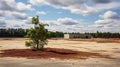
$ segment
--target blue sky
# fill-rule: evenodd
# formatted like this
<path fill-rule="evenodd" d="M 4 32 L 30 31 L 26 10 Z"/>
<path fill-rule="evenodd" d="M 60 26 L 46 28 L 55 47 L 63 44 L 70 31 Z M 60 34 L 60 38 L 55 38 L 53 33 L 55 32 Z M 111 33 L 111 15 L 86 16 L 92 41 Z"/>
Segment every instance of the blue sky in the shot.
<path fill-rule="evenodd" d="M 29 28 L 32 26 L 31 21 L 31 17 L 36 16 L 36 15 L 40 16 L 40 21 L 43 23 L 45 23 L 49 24 L 49 27 L 47 27 L 48 30 L 53 31 L 71 32 L 96 32 L 97 30 L 103 32 L 120 32 L 120 0 L 72 0 L 74 1 L 68 0 L 0 0 L 0 28 Z"/>

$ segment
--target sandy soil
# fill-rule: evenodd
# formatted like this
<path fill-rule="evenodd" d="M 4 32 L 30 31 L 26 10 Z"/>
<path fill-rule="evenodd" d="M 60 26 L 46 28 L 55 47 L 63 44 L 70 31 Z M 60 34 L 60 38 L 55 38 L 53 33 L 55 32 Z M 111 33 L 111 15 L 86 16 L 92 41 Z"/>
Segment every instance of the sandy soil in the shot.
<path fill-rule="evenodd" d="M 72 67 L 108 67 L 106 66 L 113 67 L 119 67 L 120 63 L 120 43 L 116 43 L 102 42 L 98 42 L 100 43 L 93 41 L 95 42 L 81 41 L 76 41 L 68 40 L 64 40 L 60 39 L 62 40 L 49 40 L 49 42 L 47 46 L 44 47 L 59 48 L 70 49 L 79 51 L 83 51 L 99 53 L 107 55 L 109 55 L 114 58 L 116 59 L 100 58 L 91 58 L 84 60 L 58 60 L 53 58 L 47 59 L 31 59 L 19 58 L 3 57 L 5 58 L 1 57 L 0 58 L 0 67 L 23 67 L 21 66 L 26 67 L 54 67 L 69 67 L 67 66 Z M 0 38 L 0 50 L 9 49 L 26 49 L 25 45 L 24 44 L 27 39 L 19 38 Z"/>

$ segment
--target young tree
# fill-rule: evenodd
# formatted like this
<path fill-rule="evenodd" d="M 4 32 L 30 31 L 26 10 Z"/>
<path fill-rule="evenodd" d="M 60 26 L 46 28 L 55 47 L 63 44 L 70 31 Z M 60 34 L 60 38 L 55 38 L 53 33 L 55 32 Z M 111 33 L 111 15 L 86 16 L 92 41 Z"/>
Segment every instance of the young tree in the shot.
<path fill-rule="evenodd" d="M 45 26 L 48 26 L 48 24 L 45 24 L 39 23 L 39 16 L 34 17 L 32 18 L 32 22 L 34 25 L 34 27 L 28 30 L 27 35 L 27 36 L 29 39 L 30 40 L 26 42 L 26 46 L 30 47 L 34 50 L 40 50 L 44 48 L 44 45 L 47 45 L 48 41 L 47 40 L 49 34 L 47 29 L 45 29 Z"/>
<path fill-rule="evenodd" d="M 100 35 L 100 32 L 98 30 L 95 34 L 95 36 L 97 39 Z"/>

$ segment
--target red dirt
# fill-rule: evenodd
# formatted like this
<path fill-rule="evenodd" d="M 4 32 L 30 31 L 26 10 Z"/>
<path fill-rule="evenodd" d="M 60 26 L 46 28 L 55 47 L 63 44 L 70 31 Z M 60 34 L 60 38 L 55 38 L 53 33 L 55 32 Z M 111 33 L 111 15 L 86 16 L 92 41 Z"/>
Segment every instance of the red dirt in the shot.
<path fill-rule="evenodd" d="M 81 51 L 74 51 L 69 49 L 65 49 L 51 48 L 45 48 L 44 50 L 40 51 L 34 51 L 30 49 L 14 49 L 2 50 L 1 49 L 2 53 L 0 53 L 0 57 L 18 57 L 33 58 L 42 58 L 47 59 L 51 58 L 64 59 L 86 59 L 91 57 L 96 58 L 110 58 L 110 56 L 106 55 L 102 55 L 98 53 L 83 52 Z"/>

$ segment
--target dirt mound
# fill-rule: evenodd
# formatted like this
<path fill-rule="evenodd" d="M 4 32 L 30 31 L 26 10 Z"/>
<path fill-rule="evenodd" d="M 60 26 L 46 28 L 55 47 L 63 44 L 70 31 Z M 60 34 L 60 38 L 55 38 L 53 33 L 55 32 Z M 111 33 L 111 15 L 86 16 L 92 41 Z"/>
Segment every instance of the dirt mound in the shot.
<path fill-rule="evenodd" d="M 42 58 L 47 59 L 51 58 L 62 59 L 86 59 L 91 57 L 98 58 L 111 58 L 107 55 L 102 55 L 98 53 L 83 52 L 81 51 L 74 51 L 69 49 L 65 49 L 51 48 L 45 48 L 44 50 L 38 51 L 34 51 L 31 49 L 14 49 L 2 50 L 1 49 L 2 53 L 0 53 L 0 57 L 18 57 L 33 58 Z"/>

